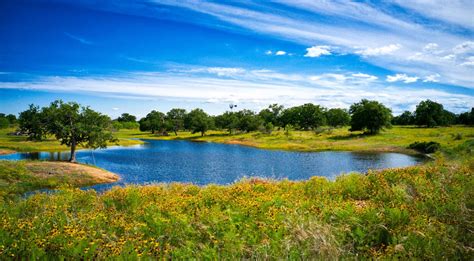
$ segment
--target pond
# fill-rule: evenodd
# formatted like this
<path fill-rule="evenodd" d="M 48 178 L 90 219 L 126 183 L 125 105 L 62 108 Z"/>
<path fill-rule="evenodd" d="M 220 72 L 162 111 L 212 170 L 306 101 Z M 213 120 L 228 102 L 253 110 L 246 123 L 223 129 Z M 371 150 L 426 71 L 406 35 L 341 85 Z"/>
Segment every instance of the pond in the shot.
<path fill-rule="evenodd" d="M 203 185 L 212 183 L 219 184 L 228 184 L 239 180 L 245 177 L 259 177 L 277 179 L 303 180 L 315 176 L 324 176 L 332 179 L 341 173 L 354 172 L 365 172 L 370 169 L 377 169 L 409 166 L 424 162 L 423 158 L 396 153 L 366 153 L 344 152 L 297 152 L 266 150 L 237 145 L 183 141 L 146 140 L 146 144 L 129 147 L 114 147 L 98 150 L 82 150 L 77 152 L 77 160 L 82 163 L 91 164 L 121 175 L 121 179 L 118 183 L 92 186 L 96 190 L 104 190 L 116 185 L 133 184 L 144 184 L 160 182 L 182 182 Z M 54 160 L 66 160 L 69 156 L 69 152 L 39 152 L 35 153 L 18 153 L 0 156 L 0 159 L 16 160 L 27 159 Z"/>

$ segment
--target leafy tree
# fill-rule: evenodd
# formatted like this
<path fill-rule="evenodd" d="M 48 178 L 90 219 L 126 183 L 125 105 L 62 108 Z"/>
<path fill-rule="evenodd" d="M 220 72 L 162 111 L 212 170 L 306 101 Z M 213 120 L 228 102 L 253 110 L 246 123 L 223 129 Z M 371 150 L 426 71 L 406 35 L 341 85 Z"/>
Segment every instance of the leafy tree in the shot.
<path fill-rule="evenodd" d="M 330 126 L 336 127 L 341 126 L 346 126 L 350 124 L 350 116 L 346 109 L 332 108 L 334 109 L 329 109 L 326 113 L 327 124 Z"/>
<path fill-rule="evenodd" d="M 9 115 L 5 116 L 10 124 L 11 125 L 16 124 L 18 120 L 17 120 L 15 115 L 11 114 L 7 114 Z"/>
<path fill-rule="evenodd" d="M 258 115 L 259 115 L 259 117 L 263 119 L 265 123 L 272 123 L 273 126 L 277 126 L 280 124 L 279 120 L 284 107 L 281 105 L 275 104 L 271 104 L 273 105 L 269 105 L 269 107 L 260 111 Z"/>
<path fill-rule="evenodd" d="M 315 129 L 326 124 L 325 111 L 323 107 L 309 103 L 308 103 L 301 106 L 301 109 L 298 120 L 298 125 L 302 128 L 306 130 L 309 129 Z"/>
<path fill-rule="evenodd" d="M 280 117 L 280 124 L 286 129 L 288 125 L 292 125 L 291 127 L 293 128 L 298 125 L 300 116 L 301 108 L 302 107 L 292 107 L 284 110 L 283 111 Z"/>
<path fill-rule="evenodd" d="M 170 129 L 174 132 L 176 136 L 178 135 L 177 131 L 183 129 L 184 129 L 184 120 L 186 116 L 186 109 L 174 108 L 167 112 L 166 119 L 168 122 L 168 129 Z"/>
<path fill-rule="evenodd" d="M 199 132 L 201 133 L 201 136 L 205 136 L 204 135 L 207 131 L 213 127 L 213 121 L 211 117 L 201 109 L 195 109 L 186 115 L 184 123 L 185 128 L 191 130 L 193 134 Z"/>
<path fill-rule="evenodd" d="M 238 123 L 238 127 L 240 130 L 248 132 L 258 130 L 261 125 L 262 127 L 262 122 L 261 118 L 252 111 L 250 110 L 245 109 L 240 111 L 237 114 L 238 119 L 239 119 Z"/>
<path fill-rule="evenodd" d="M 41 141 L 46 135 L 47 131 L 45 122 L 45 118 L 39 106 L 37 106 L 30 104 L 28 110 L 21 112 L 18 119 L 20 132 L 21 132 L 29 136 L 28 139 L 30 140 Z"/>
<path fill-rule="evenodd" d="M 5 117 L 0 116 L 0 129 L 8 128 L 10 123 L 9 122 L 7 118 Z"/>
<path fill-rule="evenodd" d="M 238 128 L 239 124 L 239 118 L 237 114 L 238 113 L 232 112 L 227 111 L 221 115 L 218 115 L 215 119 L 215 126 L 221 129 L 227 129 L 230 135 L 231 134 L 235 131 L 234 130 Z"/>
<path fill-rule="evenodd" d="M 386 107 L 382 104 L 376 101 L 371 101 L 364 99 L 357 103 L 356 103 L 351 106 L 349 111 L 351 115 L 351 127 L 350 131 L 357 131 L 362 130 L 370 134 L 375 134 L 379 132 L 382 128 L 386 127 L 390 127 L 391 117 L 391 110 Z"/>
<path fill-rule="evenodd" d="M 408 111 L 404 111 L 401 115 L 393 117 L 392 122 L 395 125 L 411 125 L 415 123 L 415 117 L 412 112 Z"/>
<path fill-rule="evenodd" d="M 429 100 L 421 101 L 417 106 L 415 112 L 415 120 L 417 125 L 422 126 L 433 127 L 441 125 L 446 125 L 448 120 L 443 105 L 436 102 Z"/>
<path fill-rule="evenodd" d="M 73 102 L 65 103 L 59 100 L 52 103 L 49 107 L 43 108 L 43 114 L 46 118 L 48 132 L 54 135 L 61 143 L 70 147 L 71 153 L 69 161 L 72 162 L 76 162 L 76 150 L 77 146 L 81 146 L 94 149 L 107 147 L 107 142 L 117 141 L 109 130 L 111 126 L 111 121 L 109 117 L 93 110 L 88 107 L 82 107 L 77 103 Z"/>
<path fill-rule="evenodd" d="M 136 116 L 132 115 L 128 113 L 124 113 L 122 114 L 121 115 L 121 116 L 117 118 L 117 121 L 122 123 L 123 122 L 136 122 Z"/>
<path fill-rule="evenodd" d="M 143 118 L 139 121 L 140 127 L 139 127 L 141 131 L 151 131 L 152 134 L 155 134 L 156 131 L 160 131 L 161 133 L 166 129 L 165 116 L 162 112 L 156 111 L 154 110 L 147 114 L 145 118 Z"/>
<path fill-rule="evenodd" d="M 457 123 L 467 125 L 474 125 L 474 108 L 472 108 L 470 112 L 465 112 L 458 115 L 457 119 Z"/>

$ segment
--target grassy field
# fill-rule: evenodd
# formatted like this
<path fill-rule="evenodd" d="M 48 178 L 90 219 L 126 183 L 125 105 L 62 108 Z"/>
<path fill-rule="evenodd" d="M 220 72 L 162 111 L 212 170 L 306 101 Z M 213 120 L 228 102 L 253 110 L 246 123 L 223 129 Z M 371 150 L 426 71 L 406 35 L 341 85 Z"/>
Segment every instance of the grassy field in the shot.
<path fill-rule="evenodd" d="M 415 167 L 370 171 L 367 175 L 353 174 L 342 175 L 332 182 L 321 176 L 298 182 L 248 179 L 228 186 L 211 185 L 200 187 L 189 184 L 161 184 L 141 186 L 116 187 L 102 194 L 66 187 L 53 194 L 38 193 L 27 198 L 5 197 L 0 203 L 0 259 L 32 258 L 49 259 L 112 259 L 119 256 L 123 259 L 155 258 L 178 259 L 342 259 L 387 259 L 472 260 L 474 256 L 474 178 L 474 141 L 472 128 L 458 127 L 427 129 L 395 127 L 377 136 L 351 135 L 345 128 L 319 134 L 294 131 L 288 137 L 282 132 L 275 132 L 271 135 L 256 133 L 228 135 L 215 131 L 204 137 L 183 132 L 178 136 L 160 137 L 134 131 L 122 131 L 116 134 L 121 138 L 187 139 L 241 144 L 263 148 L 314 151 L 327 149 L 338 150 L 406 151 L 406 146 L 415 141 L 435 141 L 441 143 L 442 151 L 436 153 L 436 160 Z M 5 174 L 24 168 L 13 165 L 8 169 L 3 167 Z M 9 164 L 29 164 L 1 162 L 5 167 Z"/>
<path fill-rule="evenodd" d="M 133 130 L 123 130 L 117 133 L 117 136 L 122 139 L 130 138 L 151 139 L 163 139 L 167 140 L 180 139 L 224 143 L 238 144 L 266 149 L 272 149 L 304 151 L 324 151 L 328 150 L 351 151 L 390 151 L 408 153 L 414 153 L 414 151 L 405 148 L 414 141 L 435 141 L 440 143 L 443 148 L 447 149 L 454 148 L 468 140 L 474 138 L 474 128 L 470 127 L 457 126 L 438 128 L 424 128 L 395 126 L 382 132 L 378 135 L 364 135 L 360 132 L 349 132 L 348 128 L 341 128 L 329 130 L 319 133 L 308 131 L 290 131 L 289 135 L 286 135 L 283 130 L 275 131 L 270 134 L 255 132 L 230 135 L 221 131 L 210 131 L 206 136 L 202 137 L 199 133 L 195 134 L 188 132 L 179 132 L 177 137 L 172 134 L 169 136 L 160 136 Z"/>
<path fill-rule="evenodd" d="M 9 129 L 0 129 L 0 154 L 10 153 L 16 151 L 21 152 L 44 151 L 58 151 L 69 150 L 67 146 L 60 144 L 54 137 L 50 137 L 45 140 L 40 142 L 32 141 L 28 141 L 26 136 L 17 136 L 9 135 L 7 134 L 15 131 L 14 127 Z M 117 145 L 126 146 L 139 144 L 143 143 L 141 141 L 128 139 L 119 139 L 118 143 L 109 145 Z"/>
<path fill-rule="evenodd" d="M 0 200 L 5 199 L 9 199 L 14 196 L 33 190 L 46 188 L 53 189 L 64 186 L 75 187 L 80 187 L 103 183 L 108 183 L 117 181 L 120 178 L 116 175 L 101 169 L 95 167 L 79 164 L 75 164 L 63 162 L 20 161 L 0 161 Z"/>

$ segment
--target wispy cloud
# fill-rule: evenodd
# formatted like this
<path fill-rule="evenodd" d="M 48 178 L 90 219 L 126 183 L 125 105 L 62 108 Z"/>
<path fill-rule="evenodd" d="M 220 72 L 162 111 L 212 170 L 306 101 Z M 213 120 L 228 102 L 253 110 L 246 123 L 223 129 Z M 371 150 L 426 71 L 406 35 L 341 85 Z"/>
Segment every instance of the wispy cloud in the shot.
<path fill-rule="evenodd" d="M 71 34 L 67 32 L 64 32 L 64 34 L 70 38 L 79 42 L 86 45 L 91 45 L 94 43 L 90 41 L 89 41 L 84 38 Z"/>
<path fill-rule="evenodd" d="M 411 10 L 411 15 L 395 15 L 384 9 L 366 2 L 343 1 L 303 0 L 298 1 L 288 0 L 276 0 L 279 4 L 292 8 L 283 8 L 267 3 L 260 3 L 258 8 L 254 8 L 255 5 L 231 5 L 226 2 L 194 1 L 181 1 L 161 0 L 154 3 L 185 8 L 211 16 L 225 22 L 256 32 L 292 41 L 309 46 L 334 46 L 344 53 L 351 53 L 362 55 L 369 63 L 394 71 L 430 75 L 438 73 L 443 76 L 440 82 L 474 88 L 474 80 L 472 76 L 472 69 L 467 66 L 462 66 L 453 48 L 471 40 L 470 34 L 460 34 L 449 30 L 449 25 L 443 26 L 436 26 L 438 20 L 426 22 L 419 17 L 436 17 L 419 8 L 409 8 L 407 3 L 398 5 Z M 450 21 L 454 19 L 459 23 L 465 24 L 472 23 L 471 4 L 465 4 L 466 9 L 458 14 L 463 18 L 454 18 L 458 13 L 443 11 L 442 21 Z M 424 55 L 422 59 L 415 60 L 411 59 L 419 53 L 427 50 L 422 49 L 435 40 L 439 49 L 446 50 L 443 57 L 450 58 L 449 62 L 437 56 Z M 459 4 L 454 1 L 433 1 L 434 4 L 428 4 L 430 10 L 459 10 L 464 4 Z M 306 54 L 311 57 L 327 54 L 329 50 L 324 51 L 316 48 L 314 52 Z M 312 19 L 311 14 L 319 15 L 321 19 Z M 427 1 L 415 1 L 420 4 Z"/>
<path fill-rule="evenodd" d="M 195 101 L 219 103 L 238 102 L 245 102 L 251 108 L 256 108 L 275 102 L 290 106 L 311 102 L 330 107 L 347 107 L 363 98 L 378 100 L 393 108 L 396 113 L 413 108 L 420 101 L 424 99 L 432 99 L 443 103 L 447 108 L 455 111 L 466 110 L 474 105 L 474 100 L 472 96 L 461 94 L 454 94 L 443 91 L 426 88 L 406 89 L 391 85 L 387 86 L 377 80 L 377 76 L 356 72 L 346 72 L 315 74 L 310 75 L 293 73 L 289 74 L 265 69 L 254 69 L 215 67 L 194 67 L 187 70 L 183 69 L 179 71 L 175 70 L 168 72 L 144 72 L 124 74 L 115 76 L 92 77 L 88 76 L 78 77 L 57 76 L 53 77 L 39 77 L 30 81 L 16 82 L 0 82 L 0 88 L 7 88 L 56 91 L 80 93 L 92 93 L 105 96 L 118 96 L 126 98 L 130 96 L 163 99 L 177 99 L 182 102 Z"/>

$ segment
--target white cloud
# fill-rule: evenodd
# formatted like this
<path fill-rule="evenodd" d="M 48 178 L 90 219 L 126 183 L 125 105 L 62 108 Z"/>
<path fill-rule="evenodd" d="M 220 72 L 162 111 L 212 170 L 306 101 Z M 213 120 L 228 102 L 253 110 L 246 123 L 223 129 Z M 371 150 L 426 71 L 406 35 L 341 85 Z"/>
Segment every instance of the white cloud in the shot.
<path fill-rule="evenodd" d="M 399 44 L 392 44 L 388 45 L 374 48 L 366 48 L 362 50 L 356 51 L 355 53 L 365 56 L 371 56 L 388 55 L 393 53 L 401 48 L 401 45 Z"/>
<path fill-rule="evenodd" d="M 288 54 L 284 51 L 280 50 L 276 52 L 275 55 L 280 56 L 282 56 Z"/>
<path fill-rule="evenodd" d="M 242 68 L 230 67 L 193 67 L 195 68 L 176 69 L 171 71 L 187 73 L 202 73 L 213 74 L 222 77 L 231 77 L 242 74 L 246 72 L 246 70 Z"/>
<path fill-rule="evenodd" d="M 438 74 L 431 74 L 433 75 L 429 75 L 424 78 L 423 82 L 439 82 L 440 75 Z"/>
<path fill-rule="evenodd" d="M 90 45 L 94 44 L 90 41 L 86 40 L 86 39 L 69 33 L 65 32 L 63 33 L 70 38 L 79 42 L 83 44 Z"/>
<path fill-rule="evenodd" d="M 438 49 L 439 45 L 435 43 L 428 43 L 428 44 L 424 46 L 423 51 L 428 52 L 432 52 Z"/>
<path fill-rule="evenodd" d="M 267 55 L 272 55 L 273 52 L 270 50 L 268 50 L 264 53 Z"/>
<path fill-rule="evenodd" d="M 245 102 L 250 106 L 256 107 L 276 102 L 289 106 L 302 104 L 310 102 L 329 107 L 347 107 L 363 98 L 377 100 L 394 109 L 394 112 L 400 112 L 416 104 L 425 99 L 433 99 L 444 104 L 447 108 L 457 112 L 474 106 L 474 100 L 472 95 L 456 94 L 444 91 L 424 88 L 404 89 L 394 86 L 386 86 L 376 81 L 367 81 L 373 77 L 360 73 L 325 73 L 316 75 L 298 74 L 289 74 L 268 70 L 248 70 L 240 68 L 244 71 L 235 78 L 223 78 L 211 73 L 202 74 L 207 68 L 193 68 L 195 72 L 177 72 L 155 73 L 146 72 L 104 77 L 83 76 L 79 77 L 65 76 L 45 76 L 22 82 L 0 82 L 0 89 L 17 89 L 44 90 L 60 92 L 91 93 L 108 97 L 119 95 L 125 99 L 130 95 L 136 98 L 143 97 L 147 99 L 175 99 L 183 103 L 196 101 L 204 103 L 212 103 Z"/>
<path fill-rule="evenodd" d="M 461 66 L 474 66 L 474 56 L 471 56 L 467 58 L 466 59 L 462 64 L 461 62 Z"/>
<path fill-rule="evenodd" d="M 457 54 L 460 54 L 472 51 L 474 50 L 474 41 L 467 41 L 457 45 L 453 48 L 453 52 Z"/>
<path fill-rule="evenodd" d="M 307 53 L 303 56 L 308 57 L 319 57 L 322 55 L 329 55 L 333 54 L 330 51 L 331 47 L 329 46 L 321 45 L 319 46 L 313 46 L 306 49 Z"/>
<path fill-rule="evenodd" d="M 391 76 L 392 75 L 387 75 L 386 81 L 389 82 L 396 82 L 401 81 L 405 83 L 411 83 L 415 82 L 420 78 L 416 77 L 411 77 L 405 74 L 398 74 Z"/>
<path fill-rule="evenodd" d="M 361 73 L 354 73 L 356 74 L 352 74 L 352 76 L 365 79 L 369 81 L 374 81 L 378 79 L 378 77 L 375 77 L 377 76 Z"/>
<path fill-rule="evenodd" d="M 117 111 L 120 109 L 116 107 L 115 107 L 113 108 L 112 109 L 112 110 Z"/>

